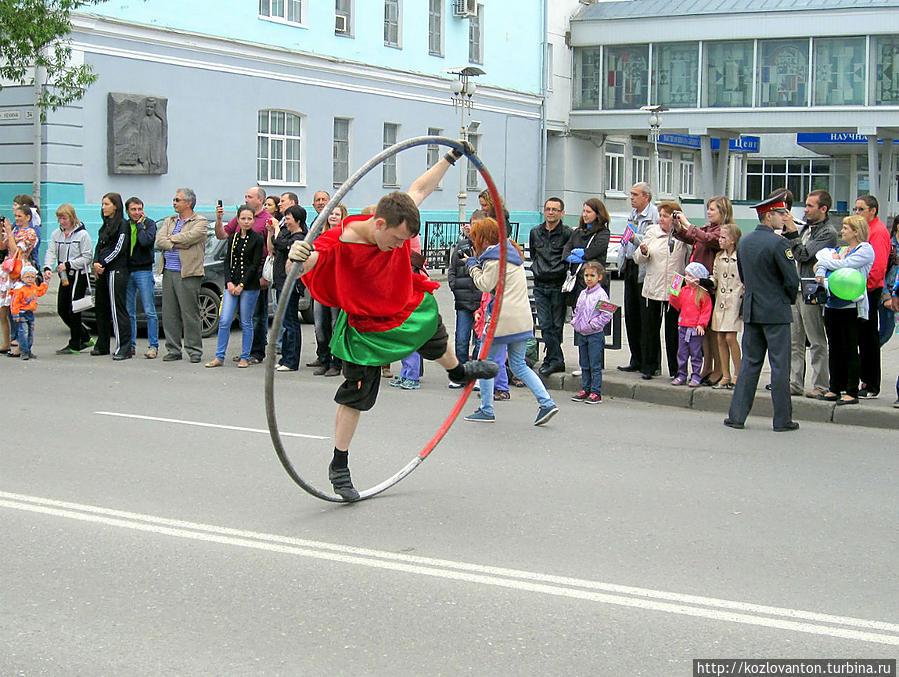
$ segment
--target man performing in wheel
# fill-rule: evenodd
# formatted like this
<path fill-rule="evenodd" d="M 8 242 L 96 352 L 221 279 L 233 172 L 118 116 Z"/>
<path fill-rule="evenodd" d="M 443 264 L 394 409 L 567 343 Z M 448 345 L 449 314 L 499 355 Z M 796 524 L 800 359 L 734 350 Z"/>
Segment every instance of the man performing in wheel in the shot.
<path fill-rule="evenodd" d="M 348 467 L 348 450 L 362 411 L 370 410 L 376 401 L 381 375 L 381 365 L 401 359 L 417 350 L 424 359 L 434 360 L 446 369 L 450 380 L 459 383 L 497 376 L 498 366 L 490 360 L 474 360 L 460 364 L 451 345 L 432 293 L 439 285 L 412 271 L 410 240 L 419 233 L 420 221 L 418 206 L 436 187 L 448 169 L 463 154 L 454 148 L 413 183 L 407 193 L 395 192 L 384 196 L 378 203 L 373 215 L 349 217 L 342 226 L 325 232 L 315 240 L 315 246 L 305 241 L 293 243 L 289 253 L 289 259 L 304 264 L 300 275 L 313 298 L 328 306 L 342 308 L 330 345 L 333 353 L 342 360 L 344 381 L 336 393 L 335 445 L 333 459 L 329 467 L 329 478 L 336 493 L 347 501 L 357 500 L 360 496 L 353 485 Z"/>

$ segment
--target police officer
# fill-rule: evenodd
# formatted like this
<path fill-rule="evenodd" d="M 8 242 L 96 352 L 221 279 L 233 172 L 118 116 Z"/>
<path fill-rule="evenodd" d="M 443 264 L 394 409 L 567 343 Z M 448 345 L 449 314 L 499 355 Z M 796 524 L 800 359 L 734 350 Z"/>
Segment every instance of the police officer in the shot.
<path fill-rule="evenodd" d="M 790 372 L 792 305 L 798 292 L 800 280 L 789 243 L 775 233 L 774 229 L 782 229 L 789 217 L 789 211 L 785 202 L 785 193 L 779 193 L 754 206 L 760 222 L 755 231 L 741 238 L 737 251 L 738 270 L 745 287 L 743 303 L 744 332 L 742 342 L 743 358 L 725 426 L 742 429 L 753 404 L 761 368 L 767 350 L 771 371 L 771 390 L 773 405 L 773 427 L 776 432 L 798 430 L 799 424 L 793 421 L 790 394 Z"/>

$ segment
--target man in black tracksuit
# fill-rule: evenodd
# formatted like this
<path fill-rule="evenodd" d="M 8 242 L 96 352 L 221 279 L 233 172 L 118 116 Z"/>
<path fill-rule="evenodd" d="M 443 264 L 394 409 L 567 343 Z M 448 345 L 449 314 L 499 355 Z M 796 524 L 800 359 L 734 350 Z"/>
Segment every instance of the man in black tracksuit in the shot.
<path fill-rule="evenodd" d="M 538 322 L 545 348 L 545 356 L 539 372 L 543 376 L 566 370 L 561 346 L 566 309 L 565 299 L 561 287 L 565 279 L 568 266 L 563 256 L 563 250 L 572 233 L 572 229 L 563 224 L 564 202 L 556 197 L 550 197 L 544 204 L 544 222 L 529 232 L 529 255 L 532 261 L 531 270 L 534 281 L 533 291 Z"/>

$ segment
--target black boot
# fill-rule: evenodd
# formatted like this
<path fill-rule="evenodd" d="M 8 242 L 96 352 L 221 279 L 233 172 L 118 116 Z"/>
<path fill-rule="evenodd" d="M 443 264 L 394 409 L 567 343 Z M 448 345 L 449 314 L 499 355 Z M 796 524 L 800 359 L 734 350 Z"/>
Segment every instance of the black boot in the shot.
<path fill-rule="evenodd" d="M 332 463 L 329 467 L 329 478 L 336 494 L 340 496 L 346 501 L 354 501 L 359 499 L 360 495 L 353 485 L 348 467 L 339 468 L 335 468 Z"/>
<path fill-rule="evenodd" d="M 494 362 L 490 360 L 469 360 L 462 365 L 464 370 L 464 377 L 463 382 L 468 382 L 480 379 L 491 379 L 496 377 L 499 372 L 499 366 Z"/>

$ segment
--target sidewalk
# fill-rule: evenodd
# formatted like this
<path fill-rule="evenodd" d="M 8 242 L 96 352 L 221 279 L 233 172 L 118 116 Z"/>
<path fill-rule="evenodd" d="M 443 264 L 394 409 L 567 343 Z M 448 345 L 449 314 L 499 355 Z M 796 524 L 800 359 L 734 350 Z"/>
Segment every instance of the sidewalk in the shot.
<path fill-rule="evenodd" d="M 662 405 L 689 408 L 701 411 L 722 413 L 722 417 L 728 412 L 732 391 L 670 386 L 667 376 L 658 377 L 650 381 L 641 380 L 640 374 L 620 372 L 615 367 L 627 365 L 630 355 L 625 332 L 622 327 L 622 349 L 605 351 L 606 363 L 603 375 L 603 398 L 627 399 Z M 896 397 L 895 387 L 899 365 L 899 337 L 894 336 L 882 350 L 882 389 L 879 399 L 862 400 L 858 406 L 837 406 L 832 403 L 801 397 L 792 397 L 793 418 L 798 421 L 835 423 L 889 429 L 899 429 L 899 410 L 891 406 Z M 545 381 L 549 389 L 574 393 L 581 388 L 580 377 L 573 377 L 570 372 L 578 368 L 578 353 L 573 341 L 573 330 L 567 324 L 564 331 L 563 349 L 567 371 L 551 375 Z M 769 424 L 772 414 L 771 394 L 763 388 L 769 381 L 769 370 L 766 364 L 759 381 L 759 386 L 751 416 L 767 418 Z M 452 295 L 443 279 L 436 278 L 442 284 L 435 294 L 445 325 L 452 336 L 454 328 L 455 315 Z M 57 285 L 54 279 L 46 295 L 39 299 L 37 317 L 56 318 Z M 619 280 L 612 280 L 612 301 L 621 305 L 624 284 Z M 307 347 L 313 344 L 303 341 Z M 750 421 L 754 427 L 760 424 Z"/>

